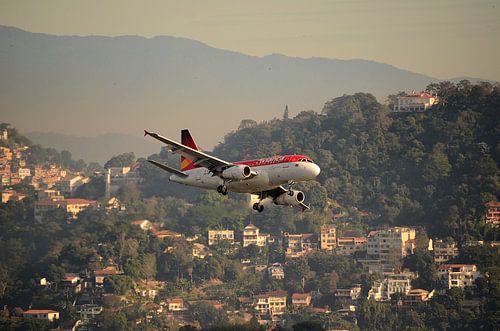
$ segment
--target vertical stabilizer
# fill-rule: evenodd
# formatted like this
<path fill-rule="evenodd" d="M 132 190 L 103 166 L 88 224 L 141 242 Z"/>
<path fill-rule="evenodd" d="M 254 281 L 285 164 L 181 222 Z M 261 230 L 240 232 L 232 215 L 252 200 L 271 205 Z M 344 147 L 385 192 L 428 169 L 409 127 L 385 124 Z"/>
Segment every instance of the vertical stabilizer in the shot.
<path fill-rule="evenodd" d="M 199 149 L 190 133 L 188 129 L 184 129 L 182 130 L 181 131 L 181 144 L 187 146 L 196 150 L 200 150 Z M 193 165 L 193 161 L 183 156 L 181 156 L 181 171 L 184 171 L 193 169 L 199 167 L 197 166 Z"/>

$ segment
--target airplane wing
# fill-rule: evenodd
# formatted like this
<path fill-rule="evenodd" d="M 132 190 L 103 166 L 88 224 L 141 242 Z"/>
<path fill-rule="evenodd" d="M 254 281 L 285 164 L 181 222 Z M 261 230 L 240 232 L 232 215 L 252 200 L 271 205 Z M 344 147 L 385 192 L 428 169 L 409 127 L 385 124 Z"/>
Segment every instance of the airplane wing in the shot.
<path fill-rule="evenodd" d="M 288 192 L 288 190 L 282 186 L 280 186 L 273 189 L 261 192 L 251 193 L 256 195 L 263 194 L 265 199 L 265 197 L 270 197 L 273 199 L 280 195 Z M 302 202 L 299 205 L 303 212 L 310 209 L 310 207 Z"/>
<path fill-rule="evenodd" d="M 188 176 L 184 173 L 176 169 L 170 167 L 166 165 L 153 160 L 146 160 L 150 163 L 166 171 L 176 175 L 180 177 L 186 177 Z"/>
<path fill-rule="evenodd" d="M 228 167 L 232 166 L 233 164 L 192 148 L 157 134 L 144 130 L 144 136 L 148 135 L 168 145 L 173 153 L 179 154 L 193 161 L 193 165 L 196 165 L 204 167 L 208 169 L 215 174 L 219 174 L 223 170 Z"/>

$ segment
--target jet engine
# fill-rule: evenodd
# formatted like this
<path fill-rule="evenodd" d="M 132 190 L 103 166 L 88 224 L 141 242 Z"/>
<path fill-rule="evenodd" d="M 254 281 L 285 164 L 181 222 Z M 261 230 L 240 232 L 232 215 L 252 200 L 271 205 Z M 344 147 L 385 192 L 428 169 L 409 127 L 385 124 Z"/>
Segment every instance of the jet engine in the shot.
<path fill-rule="evenodd" d="M 222 177 L 226 179 L 237 180 L 241 180 L 249 178 L 251 176 L 252 172 L 250 167 L 246 165 L 235 165 L 227 169 L 222 172 Z"/>
<path fill-rule="evenodd" d="M 305 197 L 304 193 L 300 191 L 292 191 L 293 195 L 290 195 L 289 192 L 284 193 L 278 196 L 274 199 L 274 203 L 278 205 L 298 206 L 299 205 L 304 201 Z"/>

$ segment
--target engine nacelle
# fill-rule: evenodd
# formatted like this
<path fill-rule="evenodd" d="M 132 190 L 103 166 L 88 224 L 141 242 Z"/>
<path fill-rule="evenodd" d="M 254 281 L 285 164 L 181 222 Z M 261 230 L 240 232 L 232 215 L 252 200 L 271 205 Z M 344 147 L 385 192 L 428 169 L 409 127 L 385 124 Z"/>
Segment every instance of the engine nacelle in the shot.
<path fill-rule="evenodd" d="M 274 203 L 278 205 L 298 206 L 299 205 L 304 201 L 305 197 L 304 193 L 300 191 L 292 191 L 294 195 L 289 195 L 289 193 L 287 192 L 282 194 L 278 196 L 274 199 Z"/>
<path fill-rule="evenodd" d="M 235 165 L 227 169 L 222 172 L 222 177 L 226 179 L 237 180 L 241 180 L 246 179 L 250 177 L 252 172 L 250 167 L 246 165 Z"/>

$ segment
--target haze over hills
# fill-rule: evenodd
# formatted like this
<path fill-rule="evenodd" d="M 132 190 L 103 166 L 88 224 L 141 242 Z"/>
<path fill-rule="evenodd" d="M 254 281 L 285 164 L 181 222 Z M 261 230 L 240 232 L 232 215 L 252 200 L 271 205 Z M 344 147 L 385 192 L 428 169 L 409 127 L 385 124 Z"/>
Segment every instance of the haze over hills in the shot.
<path fill-rule="evenodd" d="M 133 151 L 137 157 L 146 157 L 152 154 L 160 151 L 161 146 L 150 139 L 144 139 L 140 137 L 132 135 L 115 133 L 101 134 L 91 137 L 86 137 L 62 134 L 41 132 L 33 132 L 25 134 L 33 143 L 48 147 L 52 147 L 59 151 L 65 150 L 70 151 L 74 160 L 81 159 L 87 162 L 95 161 L 102 165 L 108 161 L 112 156 Z"/>
<path fill-rule="evenodd" d="M 211 47 L 194 40 L 165 36 L 146 38 L 134 36 L 111 37 L 91 36 L 86 37 L 58 36 L 27 32 L 13 27 L 0 26 L 0 105 L 2 121 L 11 123 L 24 132 L 46 132 L 61 133 L 73 136 L 93 136 L 111 132 L 138 135 L 146 128 L 174 138 L 179 136 L 179 130 L 188 126 L 202 146 L 210 149 L 219 142 L 226 133 L 236 128 L 242 119 L 264 120 L 281 116 L 284 106 L 288 104 L 292 115 L 304 110 L 321 110 L 325 102 L 336 96 L 358 92 L 369 92 L 382 99 L 387 95 L 403 90 L 418 90 L 438 79 L 397 68 L 387 64 L 364 60 L 342 60 L 319 58 L 294 58 L 276 54 L 263 57 L 257 57 Z M 102 161 L 106 152 L 109 157 L 119 153 L 97 139 L 89 146 L 96 154 L 80 154 L 88 161 L 95 157 Z M 65 146 L 79 158 L 78 147 L 71 145 L 72 138 L 64 137 Z M 122 136 L 124 147 L 134 144 L 135 137 L 128 139 Z M 39 143 L 46 143 L 55 139 L 39 136 Z M 56 141 L 49 145 L 59 148 Z"/>

